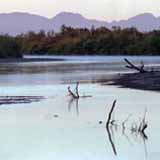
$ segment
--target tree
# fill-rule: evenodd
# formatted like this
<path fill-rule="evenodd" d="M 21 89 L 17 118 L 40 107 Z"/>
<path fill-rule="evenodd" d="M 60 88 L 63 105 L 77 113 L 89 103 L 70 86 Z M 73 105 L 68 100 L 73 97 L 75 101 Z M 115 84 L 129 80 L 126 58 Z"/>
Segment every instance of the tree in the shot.
<path fill-rule="evenodd" d="M 0 36 L 0 58 L 20 58 L 22 57 L 21 48 L 20 44 L 17 43 L 16 39 L 7 35 L 4 35 Z"/>

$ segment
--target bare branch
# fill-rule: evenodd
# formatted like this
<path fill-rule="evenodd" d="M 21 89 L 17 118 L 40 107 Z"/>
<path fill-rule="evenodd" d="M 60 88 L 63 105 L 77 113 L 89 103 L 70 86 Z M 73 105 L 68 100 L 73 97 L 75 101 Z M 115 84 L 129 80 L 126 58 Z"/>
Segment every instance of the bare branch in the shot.
<path fill-rule="evenodd" d="M 107 126 L 109 126 L 111 120 L 112 114 L 114 110 L 116 103 L 116 99 L 113 103 L 112 107 L 109 113 L 108 118 L 106 125 Z"/>
<path fill-rule="evenodd" d="M 68 91 L 71 96 L 75 99 L 78 97 L 71 91 L 70 87 L 68 87 Z"/>
<path fill-rule="evenodd" d="M 86 95 L 80 96 L 79 93 L 79 81 L 78 83 L 77 81 L 76 86 L 74 91 L 72 91 L 69 85 L 68 90 L 68 91 L 71 96 L 75 99 L 84 98 L 89 98 L 93 97 L 90 95 Z M 74 94 L 74 92 L 75 92 L 75 93 Z"/>
<path fill-rule="evenodd" d="M 117 153 L 116 148 L 112 139 L 112 135 L 111 134 L 109 125 L 111 121 L 112 114 L 114 110 L 116 103 L 116 99 L 113 103 L 112 107 L 109 113 L 108 118 L 106 125 L 107 133 L 108 133 L 108 137 L 112 147 L 114 154 L 117 155 Z"/>
<path fill-rule="evenodd" d="M 144 64 L 145 63 L 141 62 L 141 66 L 139 67 L 136 66 L 131 62 L 127 59 L 125 57 L 124 61 L 127 63 L 126 68 L 137 70 L 138 72 L 143 73 L 147 72 L 144 68 Z"/>
<path fill-rule="evenodd" d="M 79 97 L 79 92 L 78 88 L 79 86 L 79 82 L 77 82 L 76 86 L 75 90 L 76 88 L 76 95 L 78 99 Z"/>

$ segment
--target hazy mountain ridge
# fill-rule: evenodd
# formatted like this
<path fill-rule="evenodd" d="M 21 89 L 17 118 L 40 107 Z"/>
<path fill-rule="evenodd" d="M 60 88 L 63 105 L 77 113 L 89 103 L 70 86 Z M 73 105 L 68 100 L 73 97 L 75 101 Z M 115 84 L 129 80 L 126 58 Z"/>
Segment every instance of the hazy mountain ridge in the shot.
<path fill-rule="evenodd" d="M 136 27 L 138 30 L 143 31 L 150 31 L 155 29 L 159 29 L 160 27 L 160 18 L 158 17 L 156 18 L 153 14 L 149 13 L 146 13 L 142 14 L 132 17 L 127 20 L 123 20 L 109 24 L 112 26 L 119 26 L 123 28 L 134 27 Z"/>
<path fill-rule="evenodd" d="M 115 21 L 108 23 L 107 21 L 103 21 L 88 19 L 84 17 L 80 14 L 75 13 L 63 12 L 50 19 L 42 16 L 27 13 L 15 12 L 16 13 L 12 13 L 4 14 L 6 13 L 0 14 L 0 32 L 1 34 L 5 34 L 7 33 L 11 35 L 15 35 L 27 32 L 32 30 L 33 31 L 37 32 L 41 30 L 42 29 L 46 31 L 53 30 L 57 32 L 59 31 L 61 26 L 64 24 L 67 26 L 70 26 L 76 28 L 91 28 L 93 25 L 96 28 L 101 26 L 105 26 L 109 28 L 112 28 L 112 26 L 119 26 L 123 28 L 134 27 L 141 31 L 149 31 L 160 28 L 160 17 L 156 17 L 152 14 L 150 13 L 146 13 L 142 14 L 132 17 L 127 20 Z"/>

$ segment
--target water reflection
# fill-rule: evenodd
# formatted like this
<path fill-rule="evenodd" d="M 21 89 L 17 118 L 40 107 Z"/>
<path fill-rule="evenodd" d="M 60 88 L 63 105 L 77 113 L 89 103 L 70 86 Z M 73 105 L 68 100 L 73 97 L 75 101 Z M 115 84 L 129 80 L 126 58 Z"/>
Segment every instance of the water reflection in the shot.
<path fill-rule="evenodd" d="M 70 58 L 66 61 L 49 61 L 29 62 L 21 63 L 17 62 L 11 63 L 0 63 L 0 73 L 1 77 L 0 82 L 1 84 L 5 84 L 4 83 L 17 85 L 18 84 L 44 84 L 61 83 L 78 82 L 76 81 L 87 82 L 106 82 L 106 81 L 114 78 L 115 74 L 119 73 L 130 72 L 130 70 L 126 69 L 124 66 L 123 57 L 112 57 L 105 56 L 98 59 L 98 57 L 94 57 L 94 61 L 92 61 L 92 56 L 87 58 L 89 59 L 86 62 L 86 57 L 80 58 L 78 55 L 74 61 L 70 60 L 68 60 L 72 57 L 67 57 Z M 139 63 L 139 59 L 143 60 L 145 63 L 146 67 L 150 67 L 154 66 L 155 69 L 160 69 L 159 63 L 160 61 L 160 57 L 155 57 L 157 58 L 151 57 L 144 57 L 138 58 L 140 57 L 135 57 L 133 62 L 136 64 Z M 133 57 L 128 58 L 132 60 L 133 60 Z M 79 61 L 79 59 L 83 60 L 83 62 Z M 43 74 L 44 76 L 41 75 Z"/>
<path fill-rule="evenodd" d="M 114 154 L 117 155 L 117 153 L 115 145 L 113 139 L 112 138 L 114 137 L 112 137 L 114 133 L 112 129 L 112 133 L 109 126 L 107 125 L 106 124 L 106 129 L 108 134 L 108 138 L 112 148 Z"/>
<path fill-rule="evenodd" d="M 132 131 L 132 129 L 131 129 L 129 134 L 128 134 L 126 129 L 124 130 L 122 126 L 122 128 L 116 124 L 109 124 L 111 125 L 106 125 L 106 129 L 108 137 L 108 139 L 112 148 L 112 150 L 115 156 L 117 156 L 118 152 L 117 154 L 117 149 L 115 143 L 116 135 L 115 133 L 116 131 L 118 135 L 119 133 L 119 129 L 123 130 L 121 132 L 123 137 L 125 137 L 125 138 L 129 144 L 129 145 L 133 146 L 133 142 L 136 142 L 137 144 L 141 144 L 141 142 L 143 142 L 143 146 L 146 160 L 148 156 L 147 144 L 148 138 L 148 137 L 146 133 L 145 132 L 143 133 L 136 131 Z"/>
<path fill-rule="evenodd" d="M 71 112 L 72 107 L 76 108 L 76 115 L 79 116 L 79 99 L 76 98 L 76 99 L 72 97 L 71 97 L 68 103 L 68 111 Z"/>
<path fill-rule="evenodd" d="M 130 137 L 130 136 L 134 138 L 134 141 L 139 143 L 139 142 L 143 141 L 143 143 L 145 154 L 146 159 L 148 154 L 147 151 L 147 147 L 146 142 L 148 139 L 148 137 L 146 133 L 145 134 L 145 130 L 148 126 L 147 122 L 146 121 L 146 116 L 147 110 L 145 110 L 145 112 L 144 116 L 140 122 L 141 123 L 135 123 L 137 122 L 132 123 L 131 127 L 127 128 L 130 125 L 126 124 L 132 115 L 130 115 L 119 125 L 117 120 L 112 116 L 114 112 L 117 100 L 116 99 L 113 103 L 108 115 L 108 118 L 106 124 L 106 130 L 108 135 L 108 139 L 112 148 L 114 155 L 117 156 L 117 151 L 115 143 L 115 139 L 116 137 L 114 133 L 115 132 L 117 132 L 117 135 L 120 128 L 122 135 L 123 136 L 124 136 L 131 145 L 132 143 L 129 137 Z M 130 131 L 130 132 L 129 136 L 127 135 L 126 131 Z"/>

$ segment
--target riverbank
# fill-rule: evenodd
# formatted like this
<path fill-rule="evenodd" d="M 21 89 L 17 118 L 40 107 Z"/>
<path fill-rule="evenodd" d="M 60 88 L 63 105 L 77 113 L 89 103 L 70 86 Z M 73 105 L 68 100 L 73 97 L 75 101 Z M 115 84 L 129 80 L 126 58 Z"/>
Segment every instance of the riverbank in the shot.
<path fill-rule="evenodd" d="M 112 80 L 114 81 L 110 84 L 113 85 L 117 85 L 121 87 L 128 88 L 138 89 L 142 90 L 159 91 L 160 91 L 160 71 L 156 71 L 154 72 L 138 73 L 131 73 L 121 74 L 116 78 Z"/>
<path fill-rule="evenodd" d="M 0 63 L 2 64 L 0 68 L 0 74 L 5 76 L 6 73 L 7 75 L 4 82 L 9 82 L 13 84 L 14 80 L 8 81 L 8 74 L 14 78 L 18 76 L 19 73 L 23 73 L 20 78 L 24 80 L 19 80 L 16 78 L 16 83 L 21 83 L 26 80 L 27 84 L 30 78 L 30 83 L 37 83 L 41 84 L 48 83 L 64 83 L 62 84 L 79 82 L 82 83 L 100 83 L 104 85 L 106 84 L 110 84 L 127 88 L 132 88 L 136 89 L 145 90 L 160 91 L 160 66 L 159 68 L 160 61 L 160 57 L 128 57 L 120 56 L 122 57 L 110 56 L 86 56 L 88 57 L 80 56 L 47 56 L 26 56 L 22 60 L 21 58 L 17 59 L 0 59 Z M 135 66 L 131 66 L 125 67 L 126 63 L 123 62 L 124 58 L 128 58 Z M 53 62 L 62 61 L 62 63 L 46 63 L 42 65 L 39 63 L 31 63 L 34 62 Z M 22 63 L 27 61 L 29 65 L 25 65 L 17 66 L 16 63 Z M 139 73 L 139 69 L 145 70 L 147 71 L 143 73 Z M 45 74 L 45 76 L 38 76 L 37 73 L 41 74 Z M 141 64 L 141 60 L 143 60 L 145 67 Z M 28 78 L 23 79 L 24 74 Z M 50 77 L 46 79 L 46 75 Z M 13 63 L 9 66 L 8 63 Z M 63 63 L 63 61 L 66 62 L 68 63 Z"/>

